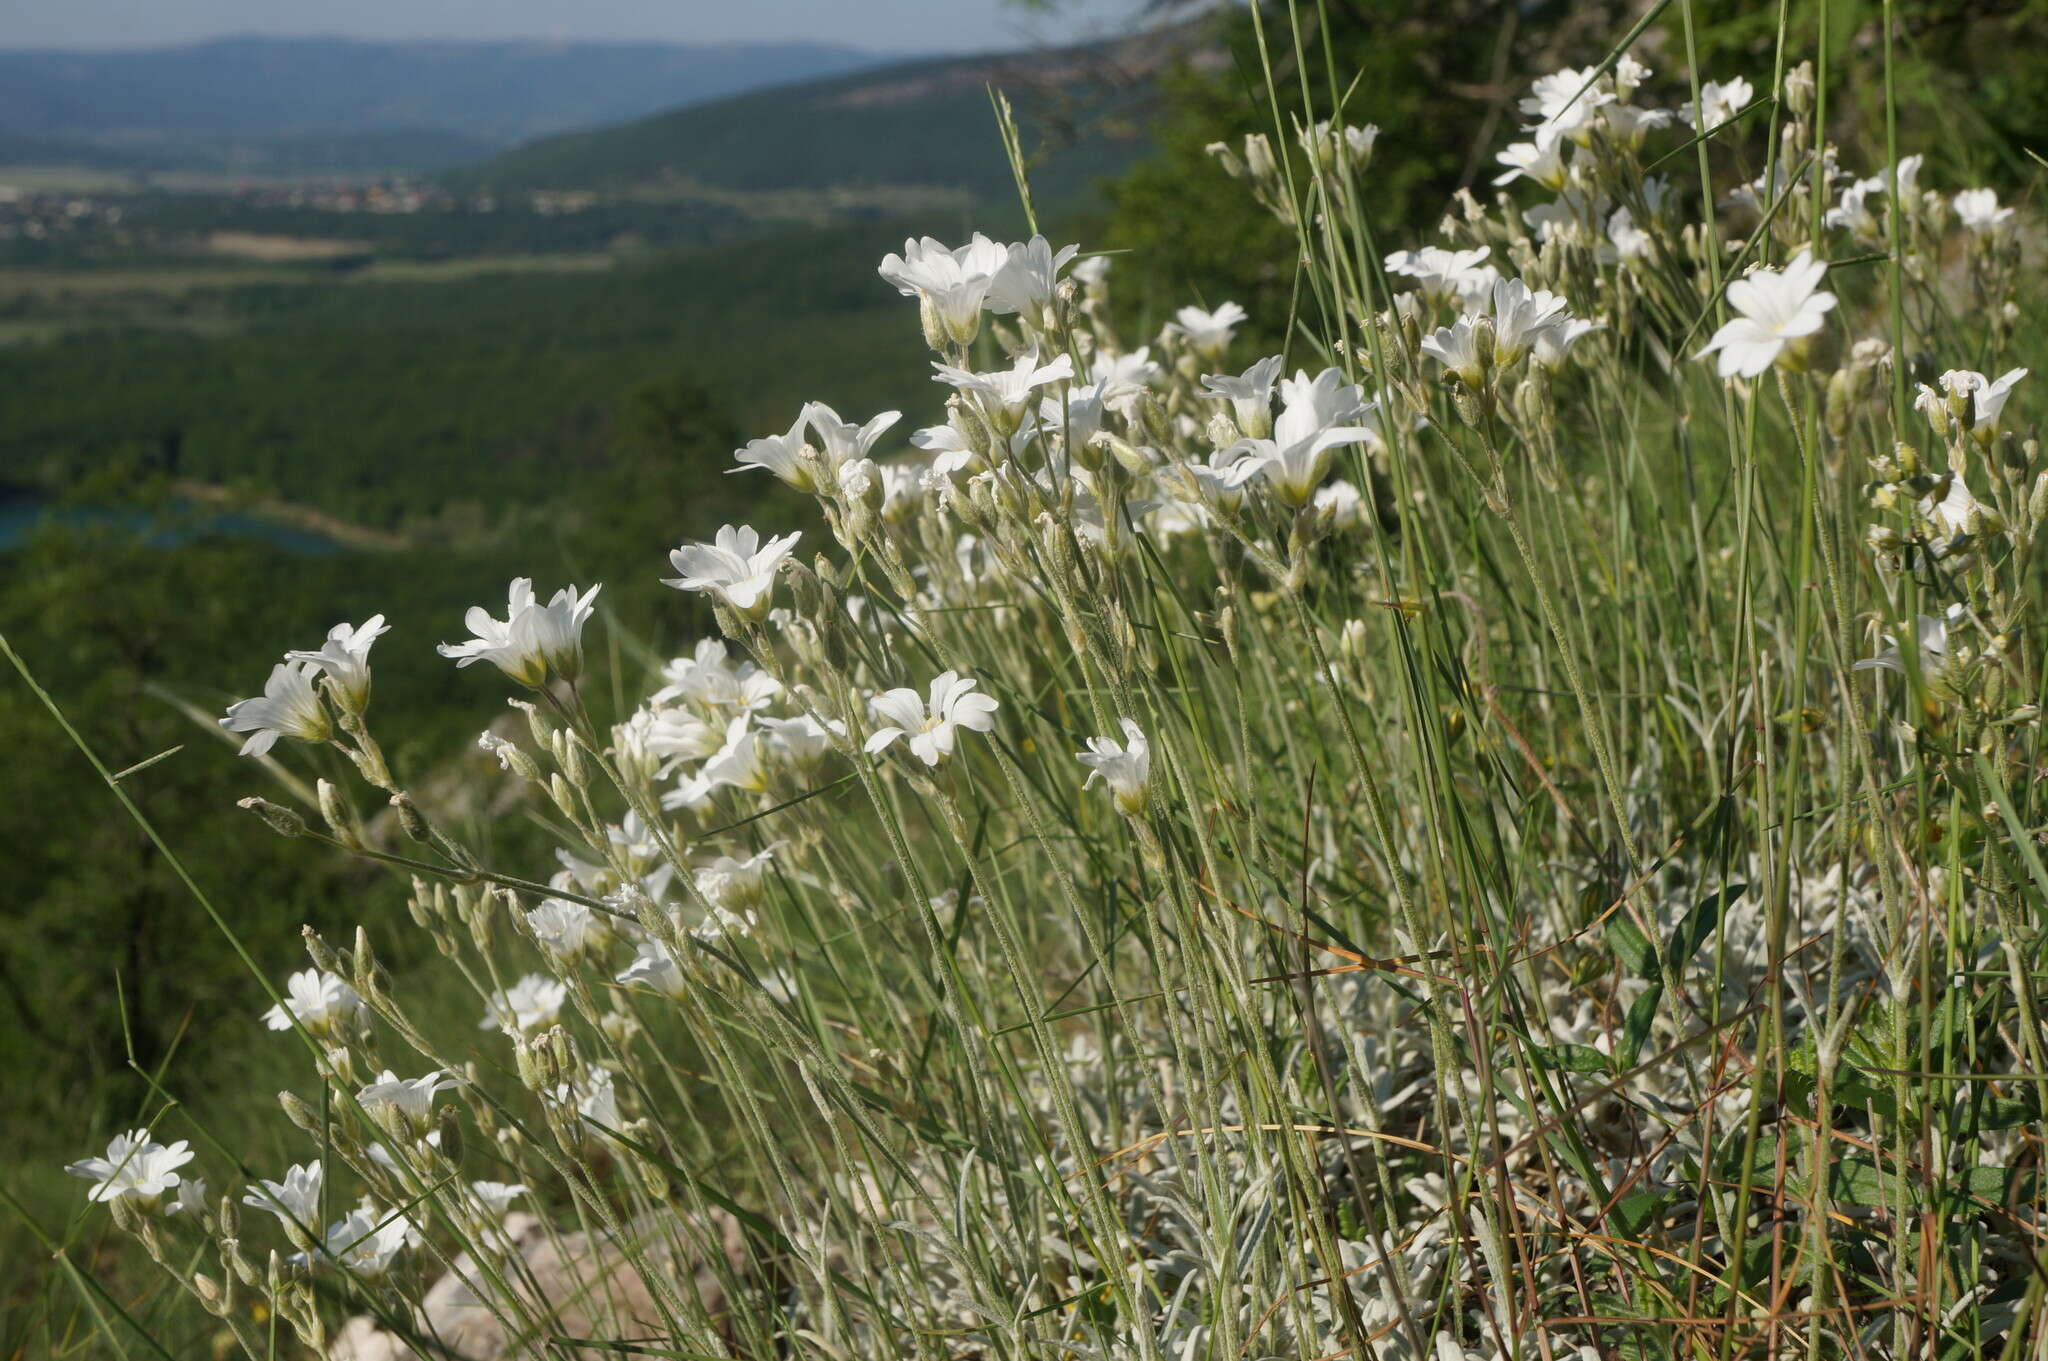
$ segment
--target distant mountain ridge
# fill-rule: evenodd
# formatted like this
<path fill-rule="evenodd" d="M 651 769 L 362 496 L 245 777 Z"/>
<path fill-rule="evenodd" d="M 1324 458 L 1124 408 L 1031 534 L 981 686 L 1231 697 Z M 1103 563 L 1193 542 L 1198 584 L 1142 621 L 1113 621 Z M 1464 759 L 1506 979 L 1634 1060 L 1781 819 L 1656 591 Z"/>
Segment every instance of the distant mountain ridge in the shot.
<path fill-rule="evenodd" d="M 430 146 L 435 164 L 488 154 L 493 149 L 565 129 L 614 123 L 775 85 L 811 80 L 873 66 L 891 57 L 848 47 L 806 42 L 707 44 L 467 41 L 383 42 L 350 39 L 239 37 L 178 47 L 129 50 L 0 50 L 0 146 L 39 147 L 46 155 L 76 150 L 89 159 L 161 163 L 183 159 L 260 161 L 277 148 L 346 148 L 398 137 Z"/>
<path fill-rule="evenodd" d="M 1158 74 L 1176 60 L 1210 60 L 1209 25 L 1199 22 L 1163 28 L 1125 39 L 1029 52 L 919 58 L 728 97 L 624 123 L 542 137 L 492 159 L 448 172 L 443 181 L 461 188 L 496 191 L 579 190 L 602 192 L 658 191 L 665 186 L 757 193 L 804 190 L 900 188 L 960 190 L 978 198 L 1015 196 L 1012 178 L 998 138 L 989 90 L 1002 90 L 1014 103 L 1038 191 L 1056 196 L 1083 189 L 1097 177 L 1114 173 L 1144 152 L 1146 119 Z"/>

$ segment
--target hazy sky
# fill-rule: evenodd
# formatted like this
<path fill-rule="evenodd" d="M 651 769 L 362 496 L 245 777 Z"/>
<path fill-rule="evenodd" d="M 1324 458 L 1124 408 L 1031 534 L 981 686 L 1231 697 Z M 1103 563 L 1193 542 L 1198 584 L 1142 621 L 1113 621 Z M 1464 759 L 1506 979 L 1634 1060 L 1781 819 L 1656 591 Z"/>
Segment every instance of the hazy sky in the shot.
<path fill-rule="evenodd" d="M 1054 17 L 999 0 L 338 0 L 0 0 L 0 47 L 145 46 L 245 33 L 281 35 L 337 34 L 381 38 L 458 38 L 557 37 L 570 39 L 709 41 L 748 39 L 813 39 L 889 51 L 961 50 L 1088 37 L 1120 30 L 1140 7 L 1140 0 L 1062 0 Z"/>

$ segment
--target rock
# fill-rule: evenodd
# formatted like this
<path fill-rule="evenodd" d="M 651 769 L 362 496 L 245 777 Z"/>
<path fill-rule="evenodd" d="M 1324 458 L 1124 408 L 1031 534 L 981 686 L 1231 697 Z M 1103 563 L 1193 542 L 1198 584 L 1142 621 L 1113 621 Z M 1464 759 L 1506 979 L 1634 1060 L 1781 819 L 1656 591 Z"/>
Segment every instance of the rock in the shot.
<path fill-rule="evenodd" d="M 523 1267 L 511 1264 L 498 1274 L 530 1303 L 530 1312 L 546 1318 L 546 1335 L 611 1340 L 665 1335 L 668 1331 L 662 1310 L 645 1278 L 610 1237 L 579 1232 L 551 1236 L 537 1216 L 517 1212 L 506 1217 L 505 1232 Z M 513 1332 L 479 1296 L 486 1281 L 467 1252 L 424 1294 L 415 1330 L 419 1346 L 364 1315 L 351 1318 L 329 1346 L 328 1361 L 513 1361 L 561 1355 L 561 1348 L 547 1349 L 544 1338 L 523 1337 Z M 714 1318 L 726 1305 L 717 1271 L 697 1261 L 687 1268 L 694 1281 L 677 1281 L 682 1292 L 695 1291 Z M 668 1266 L 676 1249 L 670 1234 L 646 1224 L 645 1262 L 654 1270 Z M 744 1250 L 736 1220 L 717 1212 L 714 1220 L 728 1263 L 743 1261 Z"/>

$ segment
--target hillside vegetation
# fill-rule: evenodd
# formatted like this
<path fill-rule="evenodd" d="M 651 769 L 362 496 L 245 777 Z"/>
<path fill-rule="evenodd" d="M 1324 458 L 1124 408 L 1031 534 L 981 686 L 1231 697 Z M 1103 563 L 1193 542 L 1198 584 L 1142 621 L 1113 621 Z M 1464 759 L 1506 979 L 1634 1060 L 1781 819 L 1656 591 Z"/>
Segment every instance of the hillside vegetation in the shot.
<path fill-rule="evenodd" d="M 658 186 L 817 191 L 842 186 L 941 186 L 962 188 L 985 200 L 1015 195 L 1011 174 L 993 140 L 989 87 L 1002 88 L 1015 101 L 1038 191 L 1052 198 L 1076 193 L 1144 153 L 1141 116 L 1155 75 L 1196 48 L 1205 28 L 1167 30 L 1144 39 L 1034 54 L 917 60 L 793 87 L 763 90 L 614 127 L 544 138 L 477 166 L 448 173 L 445 182 L 461 188 L 626 190 Z"/>

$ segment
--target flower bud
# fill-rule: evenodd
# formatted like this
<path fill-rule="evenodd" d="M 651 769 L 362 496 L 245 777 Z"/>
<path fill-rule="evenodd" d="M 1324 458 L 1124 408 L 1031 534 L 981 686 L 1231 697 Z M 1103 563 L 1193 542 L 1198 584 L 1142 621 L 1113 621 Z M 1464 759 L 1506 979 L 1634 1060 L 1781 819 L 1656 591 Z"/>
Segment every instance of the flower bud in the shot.
<path fill-rule="evenodd" d="M 287 837 L 297 837 L 306 835 L 308 829 L 303 817 L 295 811 L 258 797 L 247 797 L 238 801 L 237 806 L 257 814 L 279 835 Z"/>
<path fill-rule="evenodd" d="M 351 970 L 345 952 L 336 952 L 312 926 L 306 924 L 302 929 L 302 938 L 309 956 L 316 967 L 326 972 L 346 976 Z"/>
<path fill-rule="evenodd" d="M 312 1109 L 308 1103 L 291 1091 L 285 1090 L 277 1094 L 278 1102 L 291 1123 L 304 1132 L 317 1136 L 321 1133 L 322 1123 L 318 1112 Z"/>
<path fill-rule="evenodd" d="M 353 811 L 346 805 L 339 792 L 330 782 L 320 778 L 316 783 L 317 800 L 322 816 L 334 838 L 348 849 L 360 849 L 361 842 L 354 829 Z"/>
<path fill-rule="evenodd" d="M 446 1105 L 438 1108 L 436 1129 L 439 1136 L 439 1148 L 442 1155 L 453 1165 L 460 1165 L 464 1148 L 464 1134 L 456 1106 Z"/>
<path fill-rule="evenodd" d="M 421 815 L 409 794 L 401 792 L 392 795 L 388 803 L 397 811 L 401 826 L 409 838 L 416 842 L 425 844 L 431 842 L 431 833 L 425 818 Z"/>

